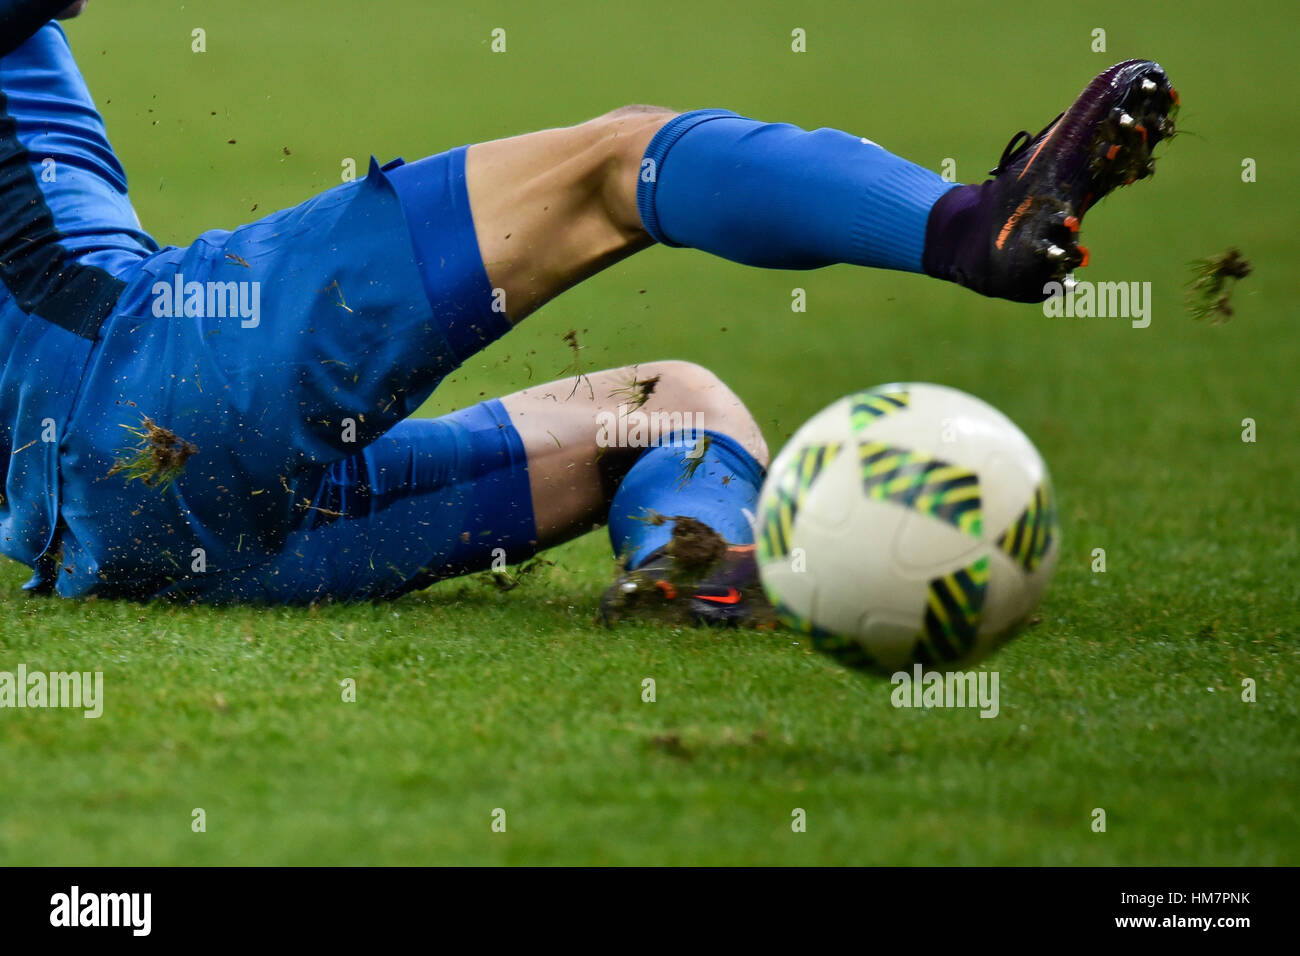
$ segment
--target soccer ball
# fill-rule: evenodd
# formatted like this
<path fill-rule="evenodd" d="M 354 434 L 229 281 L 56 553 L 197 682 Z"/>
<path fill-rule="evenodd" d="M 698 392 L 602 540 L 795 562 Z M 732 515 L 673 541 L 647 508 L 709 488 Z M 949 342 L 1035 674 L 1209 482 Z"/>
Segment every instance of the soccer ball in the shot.
<path fill-rule="evenodd" d="M 760 494 L 756 522 L 756 548 L 764 590 L 785 623 L 809 635 L 815 647 L 852 667 L 891 673 L 921 664 L 925 669 L 956 670 L 984 658 L 1016 633 L 1040 600 L 1058 560 L 1060 535 L 1048 472 L 1036 448 L 1013 422 L 983 401 L 956 389 L 930 384 L 888 384 L 843 397 L 803 425 L 775 459 Z"/>

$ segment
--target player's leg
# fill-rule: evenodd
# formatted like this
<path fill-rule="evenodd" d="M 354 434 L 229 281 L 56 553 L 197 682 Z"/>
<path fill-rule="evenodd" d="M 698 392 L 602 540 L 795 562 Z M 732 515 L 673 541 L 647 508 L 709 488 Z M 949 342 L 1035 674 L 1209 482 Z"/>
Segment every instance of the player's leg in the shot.
<path fill-rule="evenodd" d="M 575 127 L 540 132 L 470 147 L 466 176 L 483 259 L 493 286 L 506 290 L 509 315 L 516 321 L 581 279 L 653 242 L 699 248 L 738 262 L 766 267 L 802 269 L 845 263 L 910 271 L 950 280 L 990 295 L 1035 302 L 1046 297 L 1045 285 L 1087 261 L 1087 250 L 1076 242 L 1083 214 L 1114 188 L 1150 174 L 1152 147 L 1173 133 L 1172 113 L 1178 97 L 1157 63 L 1133 59 L 1102 72 L 1060 117 L 1034 137 L 1018 133 L 987 182 L 961 187 L 890 153 L 864 137 L 830 129 L 808 131 L 786 124 L 763 123 L 717 109 L 678 114 L 650 107 L 628 107 Z"/>
<path fill-rule="evenodd" d="M 578 282 L 654 242 L 642 226 L 636 203 L 636 187 L 645 151 L 660 128 L 676 115 L 673 111 L 651 106 L 629 106 L 573 127 L 544 130 L 470 146 L 466 160 L 466 179 L 481 255 L 493 287 L 504 290 L 508 314 L 515 323 Z"/>
<path fill-rule="evenodd" d="M 631 469 L 644 457 L 648 448 L 666 446 L 674 433 L 709 433 L 725 435 L 762 468 L 768 464 L 768 451 L 759 427 L 739 398 L 712 372 L 691 362 L 661 361 L 620 369 L 608 370 L 525 389 L 501 400 L 527 452 L 530 490 L 540 547 L 548 547 L 607 523 L 610 504 Z M 664 513 L 681 513 L 684 504 Z"/>
<path fill-rule="evenodd" d="M 757 424 L 736 395 L 712 373 L 689 362 L 663 361 L 541 385 L 432 420 L 408 419 L 357 454 L 298 482 L 300 520 L 278 557 L 251 568 L 184 575 L 161 592 L 165 596 L 208 602 L 261 600 L 280 603 L 388 598 L 442 579 L 521 559 L 610 522 L 616 551 L 644 556 L 667 545 L 681 516 L 697 519 L 737 543 L 752 540 L 749 520 L 768 453 Z M 675 520 L 656 524 L 656 514 Z M 690 456 L 699 447 L 698 465 Z"/>
<path fill-rule="evenodd" d="M 625 109 L 589 124 L 446 153 L 369 176 L 231 233 L 211 232 L 187 249 L 167 249 L 149 258 L 124 289 L 82 384 L 83 401 L 69 422 L 64 449 L 65 474 L 85 483 L 64 498 L 65 551 L 78 559 L 61 565 L 60 594 L 85 594 L 131 578 L 130 594 L 168 576 L 200 551 L 220 567 L 252 566 L 282 545 L 303 470 L 349 457 L 417 409 L 447 372 L 511 327 L 500 307 L 515 320 L 592 272 L 658 238 L 762 266 L 808 267 L 839 261 L 920 269 L 936 197 L 959 194 L 934 176 L 848 134 L 759 123 L 715 111 L 682 115 Z M 1155 65 L 1127 64 L 1107 72 L 1031 150 L 1022 150 L 993 184 L 1019 179 L 1041 155 L 1028 184 L 1079 189 L 1093 180 L 1055 177 L 1065 160 L 1082 154 L 1079 130 L 1110 131 L 1108 109 L 1141 95 L 1149 145 L 1165 130 L 1159 112 L 1173 96 Z M 123 426 L 139 426 L 143 415 L 198 447 L 170 493 L 144 491 L 119 475 L 106 482 L 122 448 Z M 983 199 L 965 207 L 953 200 L 950 221 L 990 225 Z M 971 187 L 1003 204 L 1016 194 Z M 1116 156 L 1146 156 L 1131 138 Z"/>

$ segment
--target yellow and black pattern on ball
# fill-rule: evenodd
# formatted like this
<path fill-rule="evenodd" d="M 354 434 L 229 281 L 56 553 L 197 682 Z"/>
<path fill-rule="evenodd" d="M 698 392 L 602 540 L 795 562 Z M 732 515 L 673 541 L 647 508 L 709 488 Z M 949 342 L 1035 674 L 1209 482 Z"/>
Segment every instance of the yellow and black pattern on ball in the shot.
<path fill-rule="evenodd" d="M 853 432 L 860 431 L 882 416 L 907 408 L 910 404 L 910 395 L 906 389 L 895 389 L 884 391 L 869 390 L 857 393 L 850 397 L 850 422 Z"/>
<path fill-rule="evenodd" d="M 858 670 L 874 670 L 884 672 L 879 664 L 860 642 L 852 638 L 836 634 L 816 625 L 784 604 L 778 603 L 775 609 L 779 617 L 785 625 L 809 637 L 815 649 L 836 659 L 841 665 Z"/>
<path fill-rule="evenodd" d="M 989 579 L 989 557 L 985 555 L 969 566 L 930 581 L 928 589 L 923 631 L 915 646 L 912 660 L 925 666 L 937 666 L 957 660 L 970 652 L 977 638 Z"/>
<path fill-rule="evenodd" d="M 773 499 L 760 517 L 757 541 L 759 561 L 783 557 L 790 553 L 792 532 L 795 518 L 816 478 L 834 459 L 842 447 L 839 443 L 807 445 L 800 449 L 792 466 L 783 472 L 774 490 Z"/>
<path fill-rule="evenodd" d="M 894 447 L 881 442 L 859 442 L 859 454 L 864 491 L 870 498 L 896 503 L 950 524 L 971 537 L 979 537 L 982 531 L 982 510 L 978 476 L 969 469 L 933 458 L 921 452 Z"/>
<path fill-rule="evenodd" d="M 1059 535 L 1058 519 L 1050 485 L 1045 479 L 1036 489 L 1030 502 L 1014 524 L 1007 529 L 997 540 L 997 546 L 1029 573 L 1035 571 Z"/>

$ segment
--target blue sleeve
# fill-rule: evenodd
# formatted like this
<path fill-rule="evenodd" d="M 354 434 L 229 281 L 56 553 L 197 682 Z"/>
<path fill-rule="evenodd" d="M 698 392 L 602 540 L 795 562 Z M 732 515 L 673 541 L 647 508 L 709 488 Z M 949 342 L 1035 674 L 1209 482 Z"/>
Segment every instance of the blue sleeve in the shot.
<path fill-rule="evenodd" d="M 7 55 L 19 47 L 47 22 L 69 5 L 70 0 L 0 0 L 0 57 Z"/>

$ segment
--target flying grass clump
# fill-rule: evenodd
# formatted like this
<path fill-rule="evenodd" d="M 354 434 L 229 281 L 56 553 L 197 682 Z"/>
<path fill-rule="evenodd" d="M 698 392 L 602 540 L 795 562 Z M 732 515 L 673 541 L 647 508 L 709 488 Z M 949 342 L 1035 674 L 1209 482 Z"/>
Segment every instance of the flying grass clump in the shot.
<path fill-rule="evenodd" d="M 641 408 L 653 394 L 662 377 L 658 375 L 643 380 L 638 378 L 634 370 L 630 383 L 613 388 L 609 396 L 619 398 L 621 404 L 626 405 L 629 411 Z"/>
<path fill-rule="evenodd" d="M 540 556 L 535 557 L 519 566 L 513 573 L 505 567 L 493 568 L 480 574 L 480 580 L 494 586 L 502 592 L 513 590 L 521 584 L 526 576 L 543 567 L 553 567 L 555 563 Z"/>
<path fill-rule="evenodd" d="M 1237 281 L 1249 275 L 1253 269 L 1251 265 L 1235 247 L 1219 255 L 1199 260 L 1193 263 L 1193 279 L 1189 283 L 1187 302 L 1189 311 L 1195 320 L 1209 319 L 1211 325 L 1219 325 L 1228 321 L 1234 313 L 1230 300 Z"/>
<path fill-rule="evenodd" d="M 678 491 L 682 490 L 693 478 L 696 472 L 704 462 L 704 456 L 710 448 L 712 443 L 712 437 L 707 434 L 701 434 L 697 439 L 695 445 L 683 456 L 681 473 L 676 487 Z"/>
<path fill-rule="evenodd" d="M 194 444 L 179 437 L 170 430 L 160 426 L 147 416 L 142 416 L 141 426 L 125 424 L 121 426 L 137 439 L 137 443 L 121 450 L 107 475 L 124 474 L 126 481 L 140 480 L 148 487 L 163 491 L 179 477 L 187 462 L 199 450 Z"/>
<path fill-rule="evenodd" d="M 562 336 L 562 340 L 570 350 L 571 362 L 560 374 L 561 378 L 567 377 L 570 373 L 575 376 L 574 385 L 567 400 L 572 398 L 579 386 L 586 379 L 591 397 L 594 401 L 595 395 L 589 379 L 583 371 L 581 353 L 585 347 L 578 342 L 578 333 L 576 329 L 571 329 Z M 584 334 L 588 331 L 584 329 Z"/>
<path fill-rule="evenodd" d="M 672 534 L 668 548 L 682 570 L 708 571 L 726 554 L 727 543 L 713 528 L 695 518 L 685 515 L 665 515 L 648 508 L 645 513 L 634 517 L 634 519 L 656 527 L 673 523 Z M 627 554 L 619 558 L 620 571 L 626 568 Z"/>

